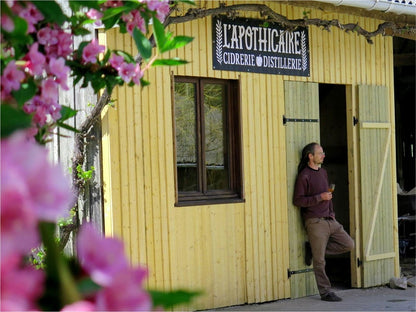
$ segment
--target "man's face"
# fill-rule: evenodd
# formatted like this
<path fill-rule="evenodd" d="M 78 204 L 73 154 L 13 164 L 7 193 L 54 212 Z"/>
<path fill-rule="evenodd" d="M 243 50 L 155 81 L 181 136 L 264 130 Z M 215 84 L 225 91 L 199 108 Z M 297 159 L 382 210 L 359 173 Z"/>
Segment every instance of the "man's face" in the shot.
<path fill-rule="evenodd" d="M 322 147 L 318 145 L 316 147 L 315 145 L 315 150 L 314 154 L 309 156 L 312 163 L 316 164 L 314 165 L 319 165 L 323 163 L 325 156 L 325 154 Z"/>

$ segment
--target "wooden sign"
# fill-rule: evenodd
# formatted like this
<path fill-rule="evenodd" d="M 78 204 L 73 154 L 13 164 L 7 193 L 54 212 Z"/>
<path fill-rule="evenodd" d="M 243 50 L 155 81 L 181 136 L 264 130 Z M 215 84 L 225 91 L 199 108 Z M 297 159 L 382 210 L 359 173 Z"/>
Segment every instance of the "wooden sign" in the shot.
<path fill-rule="evenodd" d="M 212 32 L 213 43 L 212 47 L 213 51 L 213 69 L 220 70 L 261 73 L 283 75 L 308 76 L 310 75 L 309 41 L 308 28 L 299 27 L 293 31 L 289 31 L 276 24 L 269 23 L 261 20 L 242 18 L 230 19 L 224 16 L 213 17 L 212 23 L 213 27 Z"/>

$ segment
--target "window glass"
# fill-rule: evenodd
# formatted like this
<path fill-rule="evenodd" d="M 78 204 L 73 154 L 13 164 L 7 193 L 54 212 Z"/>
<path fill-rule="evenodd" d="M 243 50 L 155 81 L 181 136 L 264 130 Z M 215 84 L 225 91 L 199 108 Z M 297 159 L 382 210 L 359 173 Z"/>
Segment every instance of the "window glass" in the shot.
<path fill-rule="evenodd" d="M 204 84 L 204 103 L 205 147 L 205 164 L 207 179 L 207 189 L 212 190 L 229 189 L 226 147 L 226 141 L 224 135 L 225 134 L 224 115 L 226 111 L 226 94 L 225 85 L 221 84 Z"/>
<path fill-rule="evenodd" d="M 177 82 L 175 85 L 175 97 L 176 149 L 177 171 L 178 191 L 197 191 L 198 187 L 197 178 L 198 172 L 196 146 L 196 109 L 195 102 L 196 96 L 195 83 Z"/>

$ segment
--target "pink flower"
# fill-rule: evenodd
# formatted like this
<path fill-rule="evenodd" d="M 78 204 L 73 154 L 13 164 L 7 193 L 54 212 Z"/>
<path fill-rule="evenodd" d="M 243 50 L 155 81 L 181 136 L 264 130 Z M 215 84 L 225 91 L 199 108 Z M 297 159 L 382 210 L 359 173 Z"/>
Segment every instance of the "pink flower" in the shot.
<path fill-rule="evenodd" d="M 154 11 L 158 9 L 162 3 L 162 1 L 160 0 L 145 0 L 145 4 L 146 3 L 149 10 Z"/>
<path fill-rule="evenodd" d="M 58 43 L 57 32 L 57 31 L 47 27 L 44 28 L 40 29 L 37 33 L 38 42 L 43 45 L 53 45 Z"/>
<path fill-rule="evenodd" d="M 100 285 L 105 286 L 109 285 L 118 274 L 120 272 L 128 268 L 128 262 L 124 254 L 124 247 L 122 242 L 114 238 L 104 238 L 95 230 L 91 224 L 84 224 L 81 228 L 78 237 L 78 243 L 77 247 L 79 258 L 83 267 L 90 275 L 93 281 Z"/>
<path fill-rule="evenodd" d="M 13 31 L 15 26 L 13 21 L 8 15 L 4 14 L 2 14 L 1 17 L 1 26 L 4 30 L 8 32 L 12 32 Z"/>
<path fill-rule="evenodd" d="M 118 70 L 119 70 L 121 66 L 124 62 L 124 58 L 121 56 L 114 54 L 112 54 L 111 58 L 109 60 L 110 65 L 114 68 Z"/>
<path fill-rule="evenodd" d="M 24 19 L 25 19 L 28 25 L 28 33 L 31 33 L 36 31 L 35 25 L 40 21 L 44 19 L 43 15 L 42 15 L 32 3 L 28 2 L 27 2 L 24 8 L 18 11 L 18 15 Z"/>
<path fill-rule="evenodd" d="M 61 312 L 84 312 L 95 311 L 95 307 L 93 303 L 88 301 L 79 301 L 66 306 L 62 309 L 61 308 Z"/>
<path fill-rule="evenodd" d="M 159 19 L 162 23 L 168 15 L 170 11 L 169 3 L 167 1 L 163 1 L 160 7 L 156 10 L 157 14 L 156 15 L 157 19 Z"/>
<path fill-rule="evenodd" d="M 35 214 L 37 219 L 41 220 L 55 222 L 58 218 L 67 216 L 74 199 L 69 182 L 59 166 L 50 164 L 48 160 L 48 153 L 46 149 L 32 141 L 26 141 L 25 132 L 21 131 L 1 141 L 1 149 L 2 171 L 8 168 L 14 168 L 15 174 L 20 176 L 21 190 L 26 189 L 28 192 L 21 192 L 17 195 L 21 196 L 20 200 L 22 204 L 30 203 L 30 208 Z M 14 205 L 11 198 L 4 198 L 4 205 Z M 2 185 L 2 191 L 5 186 Z"/>
<path fill-rule="evenodd" d="M 21 82 L 25 77 L 24 73 L 17 67 L 14 60 L 11 60 L 4 69 L 3 74 L 1 80 L 1 82 L 3 89 L 6 93 L 10 93 L 13 90 L 19 90 L 20 88 L 20 84 Z"/>
<path fill-rule="evenodd" d="M 131 63 L 123 63 L 120 68 L 118 72 L 122 79 L 127 83 L 129 83 L 135 73 L 135 65 Z"/>
<path fill-rule="evenodd" d="M 140 80 L 143 76 L 143 73 L 140 67 L 140 65 L 138 62 L 135 67 L 134 74 L 132 78 L 132 80 L 136 85 L 140 85 Z"/>
<path fill-rule="evenodd" d="M 146 32 L 146 28 L 145 21 L 141 16 L 139 11 L 135 10 L 136 11 L 131 11 L 131 12 L 122 16 L 122 20 L 126 22 L 126 26 L 127 30 L 130 34 L 132 34 L 135 27 L 137 27 L 140 31 L 145 32 Z"/>
<path fill-rule="evenodd" d="M 12 254 L 17 254 L 22 255 L 28 253 L 33 248 L 39 245 L 38 224 L 35 212 L 29 199 L 29 191 L 23 177 L 18 169 L 17 164 L 11 162 L 9 157 L 3 157 L 3 153 L 6 153 L 2 144 L 1 165 L 2 169 L 0 173 L 1 179 L 1 257 L 2 261 L 6 257 Z"/>
<path fill-rule="evenodd" d="M 48 99 L 52 100 L 56 102 L 57 101 L 59 96 L 59 92 L 58 85 L 53 79 L 50 78 L 42 81 L 42 86 L 41 95 L 43 99 Z"/>
<path fill-rule="evenodd" d="M 99 11 L 94 9 L 90 9 L 86 14 L 88 18 L 89 18 L 96 21 L 93 23 L 98 26 L 101 26 L 102 24 L 101 20 L 99 20 L 103 17 L 103 13 Z"/>
<path fill-rule="evenodd" d="M 13 255 L 1 260 L 1 311 L 23 311 L 36 310 L 36 301 L 40 296 L 42 294 L 45 277 L 44 272 L 40 270 L 37 270 L 31 267 L 21 267 L 21 257 L 17 255 Z"/>
<path fill-rule="evenodd" d="M 84 63 L 96 63 L 98 54 L 104 52 L 105 50 L 105 46 L 101 45 L 99 45 L 97 40 L 93 39 L 89 44 L 85 46 L 83 50 L 82 57 Z"/>
<path fill-rule="evenodd" d="M 72 43 L 73 43 L 72 39 L 72 35 L 61 30 L 58 35 L 58 39 L 57 48 L 56 52 L 57 56 L 65 57 L 69 56 L 72 52 Z"/>
<path fill-rule="evenodd" d="M 142 287 L 143 282 L 147 275 L 147 270 L 142 268 L 130 269 L 130 268 L 117 273 L 111 284 L 98 292 L 96 298 L 96 307 L 98 311 L 152 311 L 152 302 L 150 296 Z"/>
<path fill-rule="evenodd" d="M 29 51 L 25 57 L 26 60 L 28 60 L 26 66 L 29 70 L 29 72 L 33 75 L 42 75 L 45 62 L 45 57 L 42 53 L 38 52 L 38 43 L 36 42 L 31 46 Z"/>
<path fill-rule="evenodd" d="M 123 4 L 122 0 L 109 0 L 104 3 L 105 8 L 106 7 L 118 7 L 123 6 Z"/>
<path fill-rule="evenodd" d="M 67 85 L 67 80 L 70 70 L 70 68 L 65 65 L 65 60 L 62 58 L 54 59 L 56 58 L 51 58 L 49 62 L 49 69 L 50 73 L 56 76 L 56 82 L 60 84 L 61 87 L 65 90 L 69 90 L 69 88 Z"/>
<path fill-rule="evenodd" d="M 89 18 L 94 20 L 99 19 L 101 19 L 103 15 L 104 14 L 99 11 L 94 9 L 90 9 L 86 14 Z"/>

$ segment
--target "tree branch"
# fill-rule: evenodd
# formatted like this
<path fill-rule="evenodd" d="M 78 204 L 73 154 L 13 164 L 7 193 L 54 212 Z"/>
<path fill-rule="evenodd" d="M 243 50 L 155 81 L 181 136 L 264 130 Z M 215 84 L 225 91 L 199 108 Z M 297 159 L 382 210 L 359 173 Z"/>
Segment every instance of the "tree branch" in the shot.
<path fill-rule="evenodd" d="M 325 30 L 329 31 L 332 26 L 347 32 L 353 31 L 366 38 L 367 42 L 371 44 L 373 43 L 372 38 L 378 35 L 387 35 L 394 36 L 403 34 L 412 36 L 416 36 L 416 29 L 415 25 L 401 25 L 395 22 L 387 22 L 381 23 L 375 31 L 369 31 L 363 28 L 357 23 L 342 24 L 339 20 L 335 19 L 329 20 L 304 18 L 291 20 L 284 16 L 274 11 L 266 5 L 260 4 L 239 4 L 227 6 L 221 4 L 220 7 L 211 9 L 193 8 L 189 9 L 183 16 L 170 16 L 168 20 L 168 24 L 173 24 L 182 23 L 205 17 L 218 15 L 221 14 L 226 14 L 228 17 L 233 18 L 238 16 L 239 11 L 246 11 L 259 12 L 262 17 L 265 17 L 265 21 L 278 23 L 289 30 L 292 30 L 298 27 L 314 26 L 321 27 Z"/>

